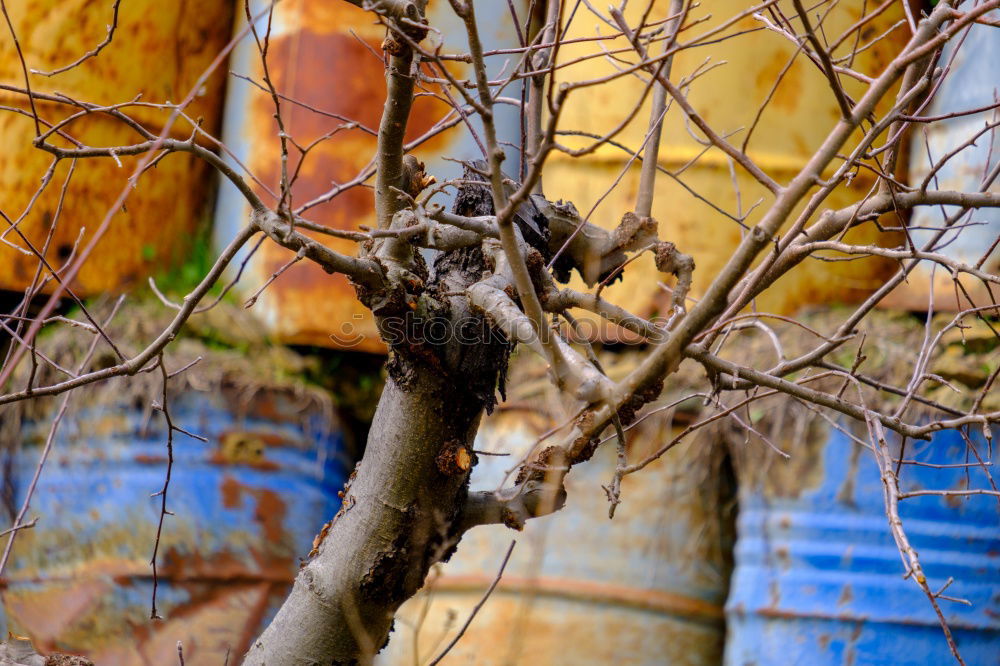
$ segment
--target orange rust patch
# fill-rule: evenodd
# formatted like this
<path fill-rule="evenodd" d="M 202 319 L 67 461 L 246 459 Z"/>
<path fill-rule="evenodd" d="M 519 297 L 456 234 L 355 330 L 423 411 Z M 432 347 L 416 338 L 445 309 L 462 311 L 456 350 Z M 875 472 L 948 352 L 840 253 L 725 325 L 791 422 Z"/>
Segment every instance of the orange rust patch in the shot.
<path fill-rule="evenodd" d="M 369 16 L 353 7 L 339 11 L 314 3 L 292 2 L 277 9 L 287 28 L 272 37 L 268 64 L 275 85 L 284 94 L 313 108 L 282 102 L 282 115 L 286 130 L 301 146 L 336 132 L 313 148 L 300 166 L 298 150 L 290 150 L 288 172 L 298 174 L 291 191 L 293 207 L 325 194 L 337 185 L 355 179 L 375 155 L 377 131 L 384 104 L 385 74 L 379 46 L 385 30 L 372 30 Z M 270 287 L 257 306 L 274 323 L 272 333 L 283 342 L 328 346 L 346 346 L 358 351 L 377 352 L 385 350 L 367 310 L 357 302 L 354 286 L 342 275 L 330 275 L 307 261 L 292 266 Z M 267 94 L 254 90 L 245 126 L 247 135 L 254 138 L 249 167 L 271 191 L 277 191 L 281 176 L 280 153 L 273 103 Z M 336 229 L 357 230 L 360 225 L 374 224 L 374 199 L 369 185 L 352 187 L 307 212 L 306 218 Z M 408 142 L 422 135 L 449 112 L 449 106 L 434 97 L 423 95 L 414 101 L 406 132 Z M 268 242 L 258 251 L 254 277 L 261 282 L 295 256 L 290 251 Z M 447 145 L 463 133 L 461 126 L 432 137 L 415 152 L 422 155 L 447 153 Z M 358 248 L 354 242 L 311 233 L 316 240 L 341 253 L 354 256 Z M 346 121 L 328 114 L 335 114 L 365 126 L 338 130 Z M 254 186 L 265 201 L 274 201 L 260 186 Z M 359 38 L 349 33 L 348 27 L 356 28 Z M 258 67 L 253 76 L 260 81 L 262 73 Z M 456 73 L 464 73 L 464 66 L 458 66 Z"/>
<path fill-rule="evenodd" d="M 226 475 L 222 481 L 221 490 L 224 507 L 232 509 L 237 508 L 241 505 L 243 494 L 248 495 L 256 500 L 256 507 L 253 519 L 260 524 L 266 539 L 274 543 L 284 542 L 286 536 L 283 524 L 286 511 L 285 503 L 275 491 L 269 489 L 249 487 L 241 483 L 231 476 Z"/>

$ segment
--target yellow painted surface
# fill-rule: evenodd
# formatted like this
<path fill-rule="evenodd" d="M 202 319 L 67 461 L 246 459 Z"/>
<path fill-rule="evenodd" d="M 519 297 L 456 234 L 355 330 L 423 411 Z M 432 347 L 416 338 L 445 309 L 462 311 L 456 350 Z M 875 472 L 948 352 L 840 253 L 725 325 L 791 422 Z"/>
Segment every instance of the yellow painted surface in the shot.
<path fill-rule="evenodd" d="M 674 60 L 671 80 L 677 83 L 701 69 L 718 65 L 693 81 L 688 100 L 705 120 L 735 146 L 742 146 L 759 107 L 794 53 L 794 45 L 747 16 L 717 36 L 756 30 L 728 40 L 680 52 Z M 822 72 L 800 55 L 777 86 L 748 143 L 748 154 L 779 184 L 787 183 L 824 139 L 839 118 L 838 105 Z M 706 150 L 691 135 L 700 136 L 675 103 L 666 114 L 659 156 L 660 166 L 672 171 L 695 193 L 733 215 L 762 200 L 745 221 L 752 227 L 774 198 L 738 165 L 731 171 L 728 157 L 716 148 Z M 652 212 L 660 225 L 660 236 L 695 258 L 697 266 L 691 295 L 697 299 L 725 263 L 745 231 L 735 222 L 719 213 L 667 175 L 659 173 Z M 804 262 L 757 300 L 758 310 L 789 314 L 804 305 L 857 301 L 879 286 L 892 265 L 888 262 L 867 259 L 853 262 Z M 546 197 L 572 200 L 583 215 L 611 188 L 625 166 L 630 154 L 607 144 L 589 156 L 573 159 L 561 154 L 554 156 L 543 175 Z M 636 77 L 621 77 L 606 85 L 588 87 L 571 94 L 561 128 L 603 134 L 623 121 L 642 96 L 646 85 Z M 670 295 L 656 283 L 674 281 L 656 272 L 651 258 L 643 258 L 628 267 L 624 281 L 606 290 L 608 298 L 639 314 L 651 316 L 666 310 Z M 625 211 L 633 210 L 641 165 L 637 159 L 619 184 L 596 208 L 590 221 L 612 229 Z M 682 43 L 703 34 L 748 7 L 736 0 L 715 0 L 693 9 L 688 23 L 711 14 L 711 18 L 682 33 Z M 854 69 L 867 74 L 879 73 L 908 35 L 901 27 L 854 59 Z M 831 41 L 860 17 L 862 2 L 854 0 L 837 4 L 823 24 L 824 34 Z M 861 172 L 850 185 L 837 189 L 820 210 L 844 206 L 863 198 L 873 182 L 869 173 Z M 638 114 L 614 139 L 632 151 L 642 144 L 647 130 L 650 103 L 648 97 Z M 566 67 L 560 81 L 589 80 L 615 71 L 606 59 L 596 58 Z M 879 35 L 902 17 L 902 7 L 892 6 L 862 31 L 862 45 Z M 846 237 L 857 243 L 895 243 L 895 237 L 877 232 L 871 223 Z M 559 58 L 564 64 L 595 51 L 592 41 L 563 47 Z M 594 36 L 596 20 L 583 14 L 575 20 L 569 37 Z M 866 86 L 843 76 L 846 91 L 857 100 Z M 589 140 L 566 135 L 560 140 L 576 149 L 588 144 Z M 628 17 L 634 26 L 645 3 L 636 3 Z M 628 47 L 624 39 L 601 43 L 609 50 Z M 666 2 L 656 4 L 652 19 L 665 16 Z M 780 3 L 785 16 L 795 15 L 790 2 Z M 842 55 L 854 39 L 849 39 L 833 55 Z"/>
<path fill-rule="evenodd" d="M 7 244 L 0 245 L 0 288 L 19 291 L 31 284 L 40 262 L 32 249 L 42 250 L 53 224 L 55 228 L 45 254 L 47 267 L 58 270 L 75 251 L 84 248 L 124 188 L 139 158 L 94 158 L 79 161 L 67 185 L 70 162 L 64 159 L 28 213 L 24 214 L 53 158 L 33 146 L 34 128 L 31 118 L 5 109 L 0 112 L 0 206 L 17 228 L 0 222 L 3 238 L 29 254 Z M 30 73 L 31 90 L 49 94 L 61 93 L 84 102 L 104 105 L 130 101 L 141 92 L 142 103 L 180 102 L 230 38 L 231 2 L 183 3 L 134 0 L 122 2 L 114 40 L 102 51 L 71 70 L 49 77 Z M 192 233 L 201 219 L 210 172 L 186 153 L 163 158 L 156 168 L 143 175 L 72 285 L 77 294 L 88 295 L 121 290 L 184 259 Z M 111 3 L 76 0 L 14 0 L 6 3 L 29 70 L 49 71 L 72 63 L 103 41 L 112 20 Z M 94 114 L 73 121 L 65 130 L 84 145 L 99 147 L 133 144 L 143 140 L 138 133 L 106 115 Z M 219 120 L 225 65 L 200 88 L 187 113 L 213 132 Z M 0 83 L 23 89 L 24 77 L 11 39 L 0 40 Z M 160 133 L 170 112 L 164 109 L 133 107 L 124 110 L 154 133 Z M 65 119 L 72 111 L 67 105 L 41 100 L 35 104 L 40 118 L 50 123 Z M 28 110 L 27 97 L 13 90 L 0 91 L 1 106 Z M 187 138 L 192 126 L 181 118 L 171 129 L 175 137 Z M 66 186 L 65 204 L 57 216 L 61 190 Z M 65 139 L 53 139 L 55 145 L 70 147 Z"/>
<path fill-rule="evenodd" d="M 31 76 L 32 90 L 48 93 L 60 92 L 71 97 L 102 105 L 125 102 L 142 92 L 141 103 L 180 102 L 229 40 L 233 7 L 238 3 L 216 0 L 196 2 L 145 0 L 121 0 L 115 37 L 97 56 L 88 59 L 77 67 L 50 77 L 35 74 Z M 8 0 L 6 4 L 29 70 L 50 71 L 69 65 L 102 42 L 112 21 L 112 1 L 78 0 Z M 219 97 L 227 68 L 223 65 L 188 108 L 191 118 L 204 117 L 210 124 L 217 118 Z M 0 81 L 21 87 L 24 83 L 12 41 L 6 35 L 0 43 Z M 161 125 L 167 114 L 158 110 L 146 110 L 136 115 Z M 178 128 L 186 137 L 191 126 Z"/>

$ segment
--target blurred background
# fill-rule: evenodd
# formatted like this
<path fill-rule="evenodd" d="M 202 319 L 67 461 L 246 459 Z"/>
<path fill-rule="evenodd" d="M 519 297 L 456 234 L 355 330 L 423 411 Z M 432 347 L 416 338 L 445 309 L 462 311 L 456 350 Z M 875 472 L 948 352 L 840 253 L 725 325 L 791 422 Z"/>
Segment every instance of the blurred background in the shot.
<path fill-rule="evenodd" d="M 219 304 L 192 318 L 168 353 L 173 368 L 195 363 L 169 385 L 172 421 L 205 440 L 174 434 L 169 516 L 158 539 L 167 431 L 152 403 L 164 400 L 157 373 L 96 384 L 73 398 L 40 477 L 35 477 L 59 399 L 43 399 L 0 406 L 0 529 L 13 522 L 29 491 L 35 527 L 18 532 L 0 577 L 0 633 L 28 637 L 40 651 L 82 654 L 99 664 L 174 664 L 180 640 L 187 665 L 236 663 L 284 599 L 319 530 L 340 508 L 339 492 L 361 454 L 383 379 L 384 346 L 347 279 L 306 262 L 293 264 L 246 308 L 245 304 L 294 254 L 267 241 L 251 247 L 213 297 Z M 791 458 L 787 461 L 728 419 L 701 430 L 623 485 L 623 504 L 610 522 L 602 486 L 615 472 L 615 452 L 607 446 L 568 478 L 568 507 L 514 532 L 502 526 L 477 527 L 402 610 L 379 665 L 426 664 L 452 639 L 496 575 L 511 539 L 519 542 L 494 594 L 444 664 L 945 664 L 951 659 L 933 610 L 903 571 L 885 516 L 879 471 L 848 423 L 824 420 L 796 402 L 777 397 L 755 405 L 749 419 Z M 249 15 L 264 34 L 268 3 L 53 0 L 8 0 L 5 4 L 29 68 L 56 71 L 101 43 L 113 18 L 117 35 L 97 56 L 55 76 L 31 75 L 33 89 L 109 106 L 143 94 L 132 114 L 158 132 L 170 111 L 156 105 L 196 96 L 170 135 L 182 139 L 194 132 L 236 169 L 251 172 L 253 189 L 270 204 L 279 181 L 279 140 L 257 46 L 245 29 Z M 309 152 L 294 162 L 293 204 L 324 225 L 348 231 L 375 224 L 370 179 L 384 93 L 381 26 L 357 6 L 327 0 L 285 0 L 274 6 L 267 63 L 282 99 L 286 132 Z M 107 325 L 108 336 L 128 349 L 140 349 L 171 320 L 170 307 L 196 284 L 250 214 L 244 198 L 192 155 L 174 152 L 144 176 L 72 282 L 73 294 L 104 317 L 124 293 L 129 313 Z M 794 56 L 797 49 L 748 18 L 731 29 L 741 37 L 676 55 L 674 78 L 700 75 L 688 98 L 718 128 L 755 128 L 748 152 L 779 183 L 803 166 L 840 113 L 821 72 Z M 31 115 L 0 112 L 0 196 L 7 223 L 54 262 L 65 261 L 86 246 L 137 162 L 134 156 L 70 165 L 34 148 Z M 1000 663 L 1000 514 L 993 498 L 924 497 L 900 509 L 930 579 L 971 604 L 942 603 L 968 664 Z M 658 157 L 663 170 L 653 210 L 663 236 L 696 258 L 695 299 L 739 243 L 745 230 L 720 208 L 752 225 L 763 188 L 693 139 L 678 108 L 669 110 Z M 518 354 L 512 362 L 508 398 L 480 430 L 472 489 L 497 488 L 508 471 L 567 410 L 537 362 Z M 543 175 L 546 198 L 571 201 L 594 222 L 612 229 L 634 200 L 640 165 L 629 158 L 646 133 L 648 102 L 617 140 L 578 160 L 555 154 Z M 823 328 L 874 291 L 895 268 L 894 261 L 803 263 L 755 305 Z M 951 280 L 920 269 L 865 326 L 876 346 L 869 370 L 888 381 L 907 377 L 906 359 L 953 298 Z M 407 135 L 408 147 L 440 182 L 460 175 L 463 161 L 482 157 L 475 138 L 438 95 L 417 97 Z M 997 455 L 983 436 L 946 431 L 907 449 L 902 488 L 985 487 L 979 470 L 958 466 L 972 445 L 988 463 Z M 999 76 L 1000 30 L 975 27 L 928 112 L 941 114 L 994 102 Z M 686 366 L 629 437 L 630 457 L 654 452 L 703 418 L 705 396 L 685 400 L 704 380 L 700 368 Z M 622 121 L 644 91 L 641 79 L 626 77 L 581 91 L 563 119 L 570 148 Z M 35 312 L 55 284 L 40 279 L 39 262 L 8 245 L 0 246 L 4 355 L 11 353 L 19 321 Z M 998 364 L 997 338 L 986 324 L 947 340 L 932 372 L 977 390 Z M 537 2 L 477 3 L 493 74 L 506 70 L 524 28 L 539 22 Z M 647 318 L 666 312 L 670 294 L 647 256 L 630 265 L 630 278 L 605 290 L 608 299 Z M 857 55 L 855 70 L 878 73 L 907 40 L 902 3 L 885 3 L 861 36 L 874 44 Z M 574 60 L 593 51 L 594 20 L 579 4 L 559 56 L 568 78 L 612 72 L 613 60 Z M 920 181 L 925 141 L 938 155 L 963 143 L 984 122 L 982 113 L 934 125 L 896 175 Z M 85 355 L 89 340 L 69 328 L 41 337 L 37 346 L 55 363 L 18 369 L 50 382 L 63 378 L 56 367 Z M 23 110 L 21 60 L 7 35 L 0 42 L 0 106 Z M 104 114 L 75 119 L 76 134 L 91 145 L 128 144 L 133 131 Z M 995 209 L 981 213 L 983 225 L 945 249 L 952 257 L 975 259 L 1000 231 Z M 596 335 L 602 361 L 615 380 L 636 367 L 642 348 Z M 992 134 L 941 178 L 959 183 L 998 160 L 1000 141 Z M 452 52 L 467 51 L 464 30 L 445 2 L 433 1 L 427 15 Z M 830 6 L 824 29 L 837 35 L 873 9 L 866 0 L 843 0 Z M 499 105 L 498 127 L 509 146 L 518 146 L 524 119 L 513 102 Z M 716 0 L 697 12 L 707 29 L 744 8 L 738 0 Z M 858 201 L 874 178 L 864 172 L 832 196 L 831 208 Z M 894 245 L 901 236 L 869 225 L 847 237 L 856 244 Z M 747 336 L 744 358 L 765 361 L 772 348 Z M 244 35 L 211 77 L 198 80 L 235 35 Z M 64 297 L 57 315 L 80 319 L 80 303 Z M 39 102 L 54 121 L 70 116 L 65 104 Z M 150 620 L 154 544 L 157 554 L 156 620 Z M 315 236 L 341 252 L 354 254 L 353 242 Z M 651 16 L 663 19 L 668 3 L 655 2 Z M 637 19 L 645 3 L 632 3 L 625 16 Z M 519 88 L 502 93 L 515 103 L 524 98 Z M 44 177 L 54 182 L 34 199 Z"/>

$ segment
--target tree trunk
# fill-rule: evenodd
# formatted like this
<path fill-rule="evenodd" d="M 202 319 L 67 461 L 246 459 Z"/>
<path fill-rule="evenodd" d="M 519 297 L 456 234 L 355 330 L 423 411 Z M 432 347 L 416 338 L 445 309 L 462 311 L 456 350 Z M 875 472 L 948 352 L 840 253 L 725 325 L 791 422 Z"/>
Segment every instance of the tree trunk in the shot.
<path fill-rule="evenodd" d="M 387 642 L 396 608 L 419 589 L 430 566 L 454 547 L 450 528 L 465 499 L 468 473 L 455 459 L 470 451 L 483 407 L 439 372 L 417 366 L 405 378 L 393 377 L 388 380 L 375 415 L 365 454 L 344 495 L 344 505 L 319 547 L 317 556 L 300 570 L 291 593 L 273 622 L 252 646 L 243 663 L 262 664 L 364 664 Z"/>
<path fill-rule="evenodd" d="M 397 244 L 395 253 L 372 249 L 384 264 L 400 262 L 419 282 L 406 297 L 414 299 L 414 306 L 388 306 L 379 317 L 379 326 L 391 348 L 388 366 L 389 376 L 372 423 L 364 456 L 345 487 L 342 509 L 321 532 L 311 560 L 299 572 L 292 591 L 276 617 L 247 653 L 244 664 L 366 664 L 386 644 L 396 609 L 421 587 L 431 565 L 450 556 L 468 523 L 461 521 L 466 502 L 469 473 L 475 462 L 473 443 L 482 413 L 495 405 L 498 376 L 503 383 L 510 346 L 478 313 L 471 311 L 463 291 L 488 273 L 483 251 L 477 246 L 439 254 L 430 273 L 418 255 L 404 256 Z M 483 184 L 464 187 L 455 201 L 456 213 L 491 214 L 492 206 Z M 447 335 L 436 340 L 443 327 Z"/>

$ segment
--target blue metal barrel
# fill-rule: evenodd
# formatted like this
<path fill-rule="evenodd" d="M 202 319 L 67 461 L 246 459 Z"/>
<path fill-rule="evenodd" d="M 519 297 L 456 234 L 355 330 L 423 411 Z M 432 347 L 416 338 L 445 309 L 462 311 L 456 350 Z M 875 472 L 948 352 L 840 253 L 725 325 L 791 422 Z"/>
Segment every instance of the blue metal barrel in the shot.
<path fill-rule="evenodd" d="M 882 481 L 872 454 L 835 430 L 812 458 L 815 468 L 792 483 L 741 489 L 735 570 L 726 607 L 728 627 L 725 661 L 728 666 L 779 664 L 837 665 L 892 664 L 899 666 L 955 663 L 930 603 L 913 580 L 903 580 L 904 568 L 883 510 Z M 932 590 L 937 591 L 953 576 L 945 595 L 966 599 L 971 606 L 941 599 L 939 603 L 967 665 L 1000 663 L 1000 511 L 997 496 L 968 496 L 919 496 L 900 501 L 900 515 L 905 531 L 918 554 Z M 901 492 L 934 489 L 991 489 L 982 467 L 932 467 L 904 464 L 900 473 Z M 975 463 L 976 459 L 958 431 L 941 431 L 929 442 L 907 442 L 905 459 L 933 465 Z M 993 475 L 998 455 L 980 433 L 969 438 Z"/>
<path fill-rule="evenodd" d="M 173 423 L 208 439 L 205 443 L 175 432 L 173 468 L 165 518 L 158 556 L 157 610 L 164 620 L 149 621 L 154 581 L 150 564 L 160 512 L 160 497 L 150 496 L 162 488 L 166 466 L 166 435 L 163 417 L 132 406 L 88 407 L 66 417 L 34 494 L 27 518 L 39 516 L 37 527 L 20 532 L 0 588 L 3 602 L 0 630 L 28 636 L 39 649 L 81 653 L 101 664 L 177 663 L 177 641 L 183 642 L 187 664 L 222 664 L 228 651 L 234 664 L 284 598 L 302 559 L 309 553 L 315 533 L 336 512 L 347 466 L 340 431 L 323 411 L 290 393 L 266 390 L 252 396 L 188 390 L 169 399 Z M 48 425 L 39 422 L 25 429 L 25 446 L 6 460 L 19 506 L 36 466 Z"/>

